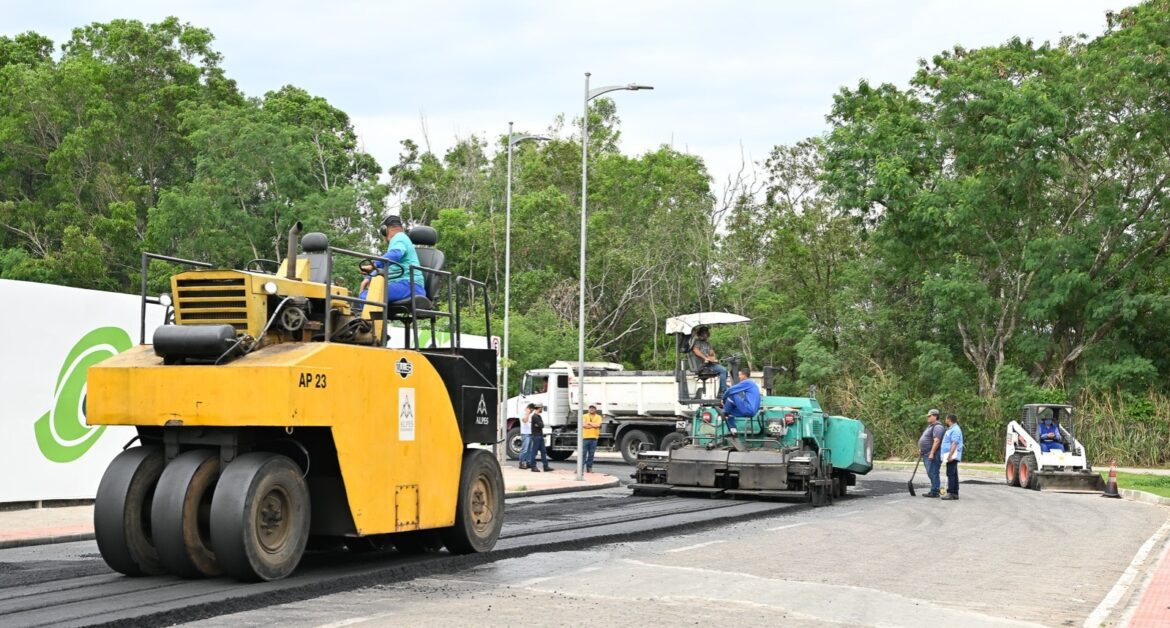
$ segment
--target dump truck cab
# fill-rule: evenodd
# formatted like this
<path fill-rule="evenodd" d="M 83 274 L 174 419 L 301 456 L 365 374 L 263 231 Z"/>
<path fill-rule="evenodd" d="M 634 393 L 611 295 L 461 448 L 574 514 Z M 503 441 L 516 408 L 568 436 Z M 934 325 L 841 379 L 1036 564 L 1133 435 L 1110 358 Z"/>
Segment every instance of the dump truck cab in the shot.
<path fill-rule="evenodd" d="M 453 553 L 487 551 L 494 545 L 503 519 L 503 481 L 498 462 L 483 446 L 494 442 L 497 402 L 495 350 L 462 346 L 460 329 L 469 310 L 486 318 L 489 309 L 483 284 L 437 267 L 403 266 L 402 273 L 427 277 L 426 294 L 393 303 L 385 299 L 384 276 L 374 277 L 364 300 L 336 283 L 335 271 L 341 260 L 366 261 L 371 255 L 331 246 L 325 234 L 307 234 L 298 254 L 299 222 L 289 232 L 288 255 L 276 273 L 210 268 L 208 264 L 151 254 L 143 256 L 144 279 L 152 261 L 161 260 L 193 267 L 170 278 L 174 324 L 157 328 L 149 345 L 143 322 L 141 345 L 90 368 L 88 375 L 88 423 L 136 426 L 140 443 L 117 456 L 102 478 L 95 502 L 95 534 L 101 555 L 112 568 L 129 576 L 168 573 L 191 578 L 226 574 L 246 581 L 284 578 L 296 567 L 310 538 L 332 539 L 355 548 L 394 544 L 400 551 L 430 551 L 444 546 Z M 434 247 L 438 234 L 423 226 L 415 246 Z M 421 326 L 429 327 L 431 343 L 420 347 Z M 452 337 L 444 346 L 434 340 L 443 329 Z"/>

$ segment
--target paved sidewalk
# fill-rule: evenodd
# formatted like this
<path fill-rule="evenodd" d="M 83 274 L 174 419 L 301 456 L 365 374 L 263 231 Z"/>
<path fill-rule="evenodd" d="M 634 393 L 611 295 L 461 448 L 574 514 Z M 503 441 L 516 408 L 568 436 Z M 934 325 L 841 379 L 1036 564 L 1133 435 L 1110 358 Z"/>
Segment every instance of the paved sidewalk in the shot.
<path fill-rule="evenodd" d="M 74 506 L 32 508 L 19 510 L 0 511 L 0 548 L 15 547 L 93 539 L 93 505 Z M 574 471 L 563 469 L 546 472 L 533 472 L 517 469 L 514 460 L 503 466 L 506 497 L 515 497 L 562 493 L 598 489 L 619 486 L 619 478 L 599 473 L 586 474 L 584 481 L 576 481 Z"/>
<path fill-rule="evenodd" d="M 519 469 L 517 461 L 507 461 L 503 467 L 506 496 L 513 497 L 581 491 L 618 486 L 620 482 L 616 476 L 599 473 L 586 473 L 583 481 L 577 481 L 575 471 L 567 469 L 557 469 L 547 472 L 535 472 Z"/>
<path fill-rule="evenodd" d="M 1129 628 L 1152 628 L 1170 626 L 1170 546 L 1169 544 L 1160 559 L 1140 600 L 1128 624 Z"/>

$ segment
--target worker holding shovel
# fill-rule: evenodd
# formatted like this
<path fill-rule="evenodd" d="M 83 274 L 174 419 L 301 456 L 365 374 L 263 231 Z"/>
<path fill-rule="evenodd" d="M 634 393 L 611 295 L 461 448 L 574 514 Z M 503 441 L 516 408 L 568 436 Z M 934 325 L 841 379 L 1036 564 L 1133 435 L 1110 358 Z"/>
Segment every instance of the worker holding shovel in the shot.
<path fill-rule="evenodd" d="M 940 410 L 931 408 L 927 416 L 928 424 L 918 442 L 919 447 L 930 483 L 930 491 L 922 496 L 929 498 L 938 498 L 940 494 L 940 480 L 941 460 L 939 450 L 944 433 L 943 425 L 939 421 Z"/>

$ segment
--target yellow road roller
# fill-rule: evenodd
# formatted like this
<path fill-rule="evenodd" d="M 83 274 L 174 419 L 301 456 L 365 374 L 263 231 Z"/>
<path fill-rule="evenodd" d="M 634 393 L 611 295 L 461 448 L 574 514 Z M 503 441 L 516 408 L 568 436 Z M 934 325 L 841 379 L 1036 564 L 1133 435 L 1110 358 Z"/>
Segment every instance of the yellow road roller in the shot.
<path fill-rule="evenodd" d="M 446 272 L 434 229 L 421 225 L 408 231 L 419 255 L 418 266 L 331 246 L 323 233 L 304 234 L 299 222 L 289 231 L 288 254 L 282 263 L 254 260 L 243 270 L 216 269 L 201 263 L 152 254 L 142 256 L 142 309 L 156 298 L 147 296 L 145 279 L 152 260 L 184 264 L 191 269 L 172 276 L 167 323 L 156 329 L 148 346 L 144 321 L 139 346 L 88 369 L 87 416 L 89 424 L 136 426 L 139 442 L 115 457 L 102 477 L 95 501 L 95 536 L 102 556 L 111 568 L 129 576 L 169 573 L 188 578 L 227 575 L 247 582 L 284 578 L 296 568 L 310 540 L 358 551 L 388 545 L 407 553 L 447 550 L 457 554 L 489 551 L 495 544 L 504 519 L 504 482 L 494 454 L 478 446 L 495 442 L 497 402 L 495 350 L 462 346 L 463 316 L 473 310 L 486 317 L 489 303 L 482 283 Z M 365 269 L 380 259 L 382 269 L 361 297 L 335 283 L 334 268 L 354 261 Z M 419 278 L 424 292 L 399 301 L 387 300 L 386 274 Z"/>

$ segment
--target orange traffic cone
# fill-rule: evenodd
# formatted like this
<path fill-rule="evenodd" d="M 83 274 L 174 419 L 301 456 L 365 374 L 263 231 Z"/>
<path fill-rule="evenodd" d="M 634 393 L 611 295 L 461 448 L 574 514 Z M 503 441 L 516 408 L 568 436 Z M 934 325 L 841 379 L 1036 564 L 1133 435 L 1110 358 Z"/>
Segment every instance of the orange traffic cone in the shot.
<path fill-rule="evenodd" d="M 1112 498 L 1120 498 L 1121 496 L 1118 490 L 1117 481 L 1117 473 L 1115 460 L 1112 461 L 1105 490 L 1102 496 Z"/>

